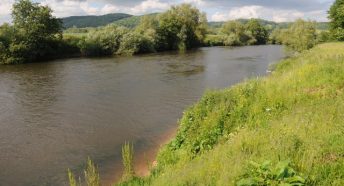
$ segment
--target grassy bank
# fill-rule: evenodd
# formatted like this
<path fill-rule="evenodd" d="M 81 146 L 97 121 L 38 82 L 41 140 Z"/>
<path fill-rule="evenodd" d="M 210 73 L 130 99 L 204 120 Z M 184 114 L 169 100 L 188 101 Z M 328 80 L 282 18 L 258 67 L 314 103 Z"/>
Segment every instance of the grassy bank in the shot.
<path fill-rule="evenodd" d="M 313 185 L 344 185 L 344 79 L 344 43 L 330 43 L 320 45 L 309 51 L 303 53 L 296 57 L 285 60 L 275 66 L 275 71 L 268 77 L 250 80 L 225 90 L 219 91 L 211 91 L 205 94 L 199 102 L 187 110 L 181 120 L 178 132 L 175 138 L 161 150 L 157 158 L 158 164 L 151 172 L 151 176 L 144 178 L 136 178 L 121 185 L 277 185 L 281 183 Z"/>

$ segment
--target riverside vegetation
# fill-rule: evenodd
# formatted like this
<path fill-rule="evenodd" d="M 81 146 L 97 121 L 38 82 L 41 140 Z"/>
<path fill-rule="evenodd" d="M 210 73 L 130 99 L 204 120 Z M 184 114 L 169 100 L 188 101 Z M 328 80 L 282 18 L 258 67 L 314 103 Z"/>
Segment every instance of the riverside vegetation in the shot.
<path fill-rule="evenodd" d="M 176 136 L 172 141 L 161 149 L 157 157 L 157 165 L 151 169 L 150 175 L 143 178 L 132 176 L 134 172 L 130 171 L 131 179 L 124 179 L 117 185 L 238 185 L 242 186 L 269 185 L 344 185 L 344 134 L 344 116 L 341 112 L 344 108 L 344 84 L 344 43 L 329 43 L 321 44 L 310 50 L 317 42 L 316 31 L 313 23 L 297 20 L 288 30 L 278 30 L 272 35 L 275 42 L 279 42 L 300 53 L 273 66 L 273 73 L 267 77 L 248 80 L 228 89 L 219 91 L 208 91 L 199 102 L 185 111 Z M 326 38 L 331 37 L 341 41 L 338 32 L 344 25 L 331 23 L 331 31 L 322 37 Z M 333 17 L 337 14 L 333 7 L 337 7 L 339 12 L 344 5 L 344 1 L 338 0 L 332 7 L 330 13 L 333 22 L 340 21 L 342 17 Z M 229 27 L 242 28 L 236 21 L 226 24 L 223 28 Z M 123 157 L 133 152 L 129 150 L 124 153 Z M 126 168 L 134 165 L 129 165 L 124 161 Z M 128 148 L 127 143 L 123 148 Z M 129 174 L 126 170 L 124 175 Z"/>
<path fill-rule="evenodd" d="M 157 159 L 157 166 L 151 170 L 150 176 L 143 178 L 134 178 L 118 185 L 283 185 L 344 185 L 344 145 L 344 116 L 341 112 L 344 108 L 344 85 L 344 43 L 327 43 L 318 46 L 297 56 L 283 61 L 276 65 L 272 74 L 267 77 L 249 80 L 226 90 L 207 92 L 199 102 L 185 111 L 175 138 L 159 152 Z"/>
<path fill-rule="evenodd" d="M 338 20 L 336 24 L 331 24 L 331 32 L 318 30 L 315 22 L 300 20 L 286 28 L 273 27 L 269 24 L 265 25 L 263 20 L 253 19 L 246 21 L 228 21 L 218 28 L 214 27 L 209 28 L 206 15 L 188 3 L 170 7 L 172 8 L 164 13 L 147 15 L 140 18 L 122 14 L 105 16 L 96 18 L 106 22 L 110 20 L 115 20 L 126 17 L 128 22 L 140 22 L 137 26 L 124 27 L 119 25 L 133 25 L 129 23 L 115 24 L 93 28 L 71 28 L 64 31 L 62 21 L 52 16 L 52 11 L 49 7 L 40 5 L 29 0 L 19 0 L 14 4 L 12 9 L 13 25 L 7 24 L 0 25 L 0 64 L 13 64 L 33 62 L 56 58 L 76 56 L 132 55 L 139 53 L 146 53 L 170 50 L 186 50 L 201 46 L 212 46 L 216 45 L 229 46 L 272 44 L 284 44 L 297 51 L 311 48 L 314 44 L 336 39 L 341 39 L 342 28 L 341 15 L 333 13 L 333 19 Z M 302 40 L 298 39 L 302 32 Z M 69 19 L 64 19 L 66 25 Z"/>
<path fill-rule="evenodd" d="M 133 154 L 132 145 L 125 144 L 122 151 L 125 169 L 123 178 L 118 185 L 126 186 L 131 185 L 234 185 L 244 186 L 265 185 L 334 185 L 340 186 L 344 184 L 344 122 L 344 115 L 342 111 L 344 107 L 344 42 L 321 44 L 294 57 L 284 60 L 273 66 L 273 71 L 270 76 L 249 80 L 227 89 L 216 91 L 208 91 L 198 103 L 187 109 L 179 123 L 179 128 L 176 136 L 171 142 L 162 148 L 158 154 L 156 166 L 151 168 L 149 177 L 137 177 L 133 171 L 132 158 Z M 72 180 L 71 185 L 76 182 Z"/>
<path fill-rule="evenodd" d="M 323 43 L 312 49 L 316 44 L 331 40 L 343 41 L 344 19 L 343 15 L 344 0 L 336 0 L 330 11 L 330 32 L 317 32 L 314 22 L 298 20 L 287 29 L 270 30 L 261 25 L 259 21 L 254 19 L 245 24 L 234 21 L 227 22 L 210 36 L 205 15 L 195 8 L 187 4 L 176 6 L 156 17 L 144 17 L 136 28 L 132 29 L 111 25 L 86 31 L 85 34 L 63 35 L 61 21 L 53 17 L 51 9 L 27 0 L 19 0 L 13 7 L 13 25 L 5 24 L 0 27 L 0 62 L 6 64 L 31 62 L 57 56 L 79 54 L 90 56 L 131 54 L 169 50 L 184 50 L 203 45 L 248 45 L 272 43 L 280 43 L 299 53 L 295 56 L 285 60 L 274 66 L 272 74 L 267 77 L 249 80 L 225 90 L 207 92 L 198 103 L 186 110 L 181 120 L 177 135 L 171 142 L 161 149 L 157 157 L 157 165 L 151 169 L 150 175 L 144 178 L 136 177 L 133 171 L 133 144 L 126 143 L 122 150 L 125 173 L 120 185 L 293 185 L 344 185 L 344 123 L 343 106 L 344 98 L 344 43 Z M 72 172 L 68 170 L 70 185 L 79 185 L 83 183 L 92 186 L 100 185 L 100 178 L 95 164 L 88 158 L 83 180 L 77 180 Z"/>

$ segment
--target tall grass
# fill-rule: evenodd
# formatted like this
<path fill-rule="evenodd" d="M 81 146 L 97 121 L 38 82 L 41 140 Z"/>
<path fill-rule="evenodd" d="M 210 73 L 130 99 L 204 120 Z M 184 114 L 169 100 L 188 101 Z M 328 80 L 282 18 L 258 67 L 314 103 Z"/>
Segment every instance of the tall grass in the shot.
<path fill-rule="evenodd" d="M 152 171 L 150 176 L 140 180 L 136 179 L 128 182 L 124 185 L 236 185 L 248 180 L 264 180 L 268 182 L 258 182 L 268 185 L 268 183 L 287 183 L 293 185 L 344 185 L 344 72 L 344 43 L 330 43 L 320 45 L 295 57 L 283 61 L 275 66 L 275 71 L 268 77 L 250 80 L 225 90 L 217 91 L 210 91 L 196 104 L 187 110 L 181 120 L 178 132 L 175 138 L 158 153 L 158 166 Z M 252 161 L 258 165 L 264 165 L 266 161 L 270 162 L 269 166 L 252 170 Z M 277 169 L 290 171 L 281 178 L 278 173 Z M 280 169 L 281 162 L 289 163 Z"/>
<path fill-rule="evenodd" d="M 88 157 L 86 164 L 86 167 L 84 171 L 85 184 L 88 186 L 100 186 L 100 178 L 98 170 L 96 166 L 90 158 Z M 81 180 L 79 177 L 79 182 L 77 182 L 74 175 L 70 169 L 68 169 L 68 173 L 69 185 L 72 186 L 81 186 Z"/>
<path fill-rule="evenodd" d="M 86 184 L 89 186 L 100 186 L 100 179 L 98 171 L 95 165 L 91 159 L 89 158 L 88 157 L 87 164 L 85 171 L 84 170 Z"/>
<path fill-rule="evenodd" d="M 133 155 L 134 153 L 133 144 L 129 142 L 125 142 L 125 143 L 122 148 L 122 160 L 124 168 L 124 170 L 122 180 L 125 181 L 129 180 L 133 178 L 135 174 L 134 170 L 133 161 Z"/>
<path fill-rule="evenodd" d="M 74 175 L 70 169 L 68 169 L 67 174 L 68 172 L 69 185 L 72 186 L 78 186 L 78 184 L 76 180 Z M 79 185 L 81 185 L 80 183 Z"/>

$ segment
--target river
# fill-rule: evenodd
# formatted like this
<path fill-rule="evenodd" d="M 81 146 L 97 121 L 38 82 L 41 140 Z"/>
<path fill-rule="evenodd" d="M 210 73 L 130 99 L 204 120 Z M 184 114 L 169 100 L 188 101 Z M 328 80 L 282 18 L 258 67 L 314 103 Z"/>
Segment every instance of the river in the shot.
<path fill-rule="evenodd" d="M 269 45 L 231 48 L 223 47 L 202 48 L 184 53 L 170 52 L 129 57 L 95 58 L 83 58 L 56 60 L 51 62 L 6 66 L 0 66 L 0 185 L 67 185 L 66 169 L 69 168 L 78 173 L 82 172 L 83 167 L 88 156 L 92 158 L 100 169 L 100 176 L 104 183 L 109 183 L 119 178 L 122 169 L 120 152 L 122 144 L 126 141 L 134 142 L 137 162 L 150 160 L 164 139 L 178 127 L 177 122 L 185 109 L 196 102 L 206 90 L 228 87 L 247 78 L 265 75 L 269 64 L 276 62 L 285 57 L 282 47 Z"/>

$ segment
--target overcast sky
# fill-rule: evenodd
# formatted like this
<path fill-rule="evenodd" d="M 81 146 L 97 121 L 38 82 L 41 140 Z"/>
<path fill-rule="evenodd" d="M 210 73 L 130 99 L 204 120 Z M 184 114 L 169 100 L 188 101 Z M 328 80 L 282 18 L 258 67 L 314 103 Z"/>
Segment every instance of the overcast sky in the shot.
<path fill-rule="evenodd" d="M 167 9 L 172 5 L 183 3 L 191 3 L 206 13 L 209 21 L 225 21 L 230 19 L 245 18 L 260 18 L 277 22 L 292 21 L 299 18 L 309 19 L 319 21 L 327 21 L 327 11 L 334 0 L 174 0 L 176 1 L 168 0 L 34 0 L 34 2 L 38 2 L 45 5 L 49 5 L 54 11 L 54 15 L 58 17 L 62 17 L 80 15 L 99 15 L 111 13 L 126 13 L 135 15 L 139 15 L 156 12 L 161 12 Z M 12 5 L 15 0 L 0 0 L 0 24 L 11 21 L 10 14 Z"/>

